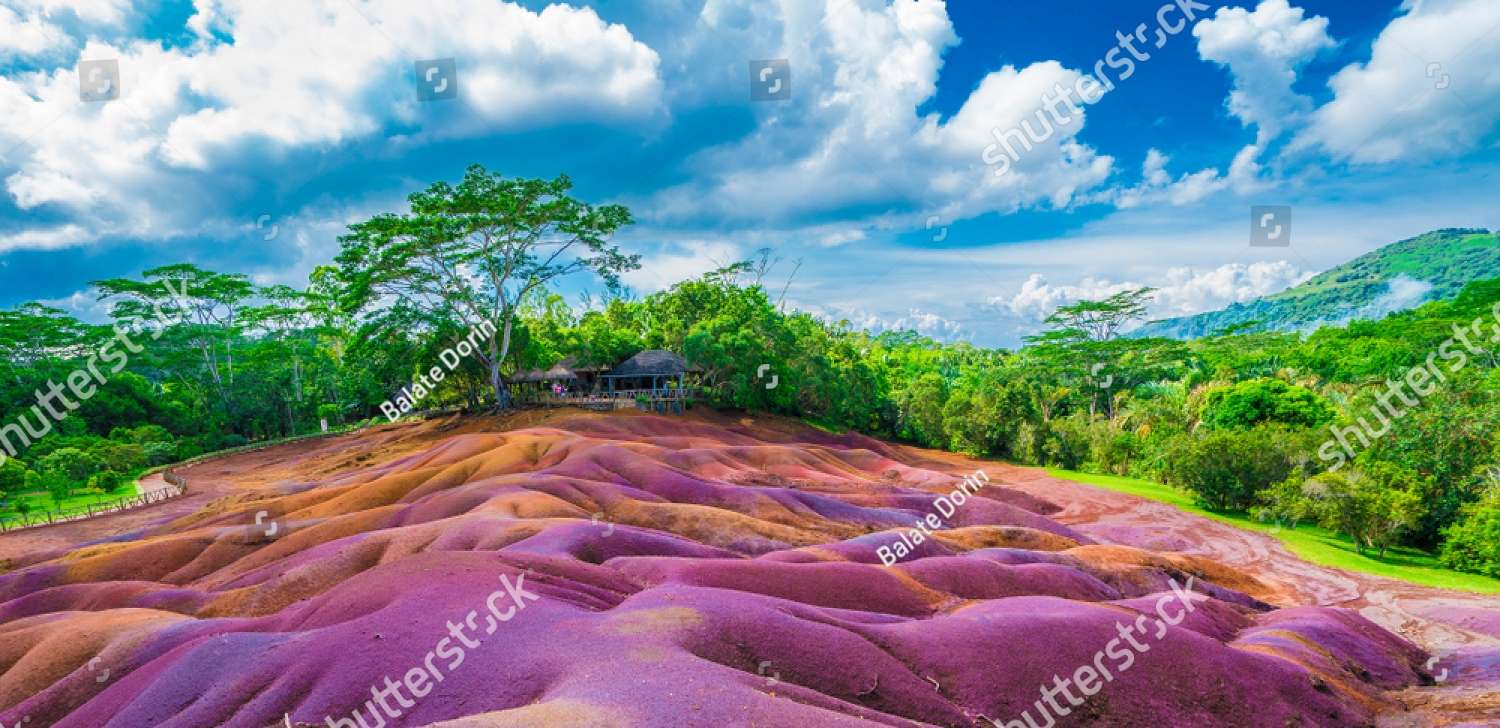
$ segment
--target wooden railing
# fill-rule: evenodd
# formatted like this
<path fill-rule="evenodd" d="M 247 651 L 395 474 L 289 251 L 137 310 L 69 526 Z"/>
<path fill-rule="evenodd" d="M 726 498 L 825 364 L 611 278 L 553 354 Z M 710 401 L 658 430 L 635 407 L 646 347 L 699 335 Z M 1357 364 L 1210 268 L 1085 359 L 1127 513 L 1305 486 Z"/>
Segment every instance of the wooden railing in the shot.
<path fill-rule="evenodd" d="M 644 409 L 661 408 L 665 406 L 681 409 L 682 405 L 698 398 L 701 392 L 695 388 L 659 388 L 588 392 L 569 392 L 561 394 L 550 392 L 531 392 L 517 395 L 517 403 L 553 407 L 575 407 L 604 410 L 637 407 Z"/>
<path fill-rule="evenodd" d="M 185 494 L 188 490 L 186 480 L 169 469 L 162 474 L 171 487 L 153 490 L 133 496 L 128 496 L 86 504 L 81 508 L 35 511 L 8 517 L 0 518 L 0 532 L 8 532 L 33 527 L 86 519 L 108 513 L 122 512 L 167 501 Z"/>
<path fill-rule="evenodd" d="M 175 470 L 177 468 L 209 460 L 268 448 L 297 441 L 334 437 L 358 429 L 353 424 L 333 430 L 251 443 L 237 447 L 205 453 L 171 465 L 147 470 L 137 480 L 145 478 L 159 471 L 171 487 L 87 504 L 81 508 L 53 509 L 0 517 L 0 533 L 84 519 L 110 513 L 116 513 L 156 504 L 181 496 L 188 491 L 188 481 Z"/>

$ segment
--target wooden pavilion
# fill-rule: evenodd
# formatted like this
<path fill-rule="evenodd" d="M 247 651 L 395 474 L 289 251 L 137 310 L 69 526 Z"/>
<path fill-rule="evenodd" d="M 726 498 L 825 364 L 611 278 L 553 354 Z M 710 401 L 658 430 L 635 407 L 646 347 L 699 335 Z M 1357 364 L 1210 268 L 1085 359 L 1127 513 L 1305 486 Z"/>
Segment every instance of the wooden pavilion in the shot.
<path fill-rule="evenodd" d="M 606 370 L 602 367 L 588 369 L 569 366 L 573 360 L 568 359 L 547 370 L 533 370 L 513 377 L 511 381 L 529 387 L 525 399 L 546 405 L 577 406 L 595 409 L 609 409 L 635 407 L 655 411 L 681 413 L 697 392 L 689 386 L 689 376 L 698 373 L 699 369 L 690 365 L 678 354 L 664 350 L 645 350 Z M 553 385 L 561 385 L 564 391 L 558 392 Z"/>

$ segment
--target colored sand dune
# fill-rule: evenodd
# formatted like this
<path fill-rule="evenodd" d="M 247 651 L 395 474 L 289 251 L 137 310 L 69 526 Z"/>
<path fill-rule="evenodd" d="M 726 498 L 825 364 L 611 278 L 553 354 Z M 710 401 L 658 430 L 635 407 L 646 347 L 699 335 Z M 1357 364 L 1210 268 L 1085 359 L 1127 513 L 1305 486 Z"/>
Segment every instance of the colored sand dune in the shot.
<path fill-rule="evenodd" d="M 290 448 L 236 472 L 232 460 L 190 468 L 187 477 L 243 484 L 195 513 L 96 543 L 15 560 L 0 582 L 0 721 L 5 725 L 107 728 L 305 725 L 480 726 L 990 726 L 1039 715 L 1040 689 L 1087 666 L 1138 618 L 1154 624 L 1161 604 L 1191 580 L 1193 608 L 1178 625 L 1149 630 L 1127 669 L 1111 657 L 1100 689 L 1050 715 L 1061 725 L 1202 726 L 1362 726 L 1393 705 L 1386 693 L 1426 681 L 1424 652 L 1350 611 L 1319 607 L 1273 608 L 1274 589 L 1253 576 L 1200 557 L 1100 544 L 1050 518 L 1058 506 L 1006 486 L 1021 470 L 986 465 L 989 481 L 895 566 L 883 566 L 876 550 L 899 540 L 969 473 L 874 440 L 781 424 L 625 415 L 574 415 L 529 428 L 395 426 L 319 448 Z M 501 576 L 535 597 L 506 595 Z"/>

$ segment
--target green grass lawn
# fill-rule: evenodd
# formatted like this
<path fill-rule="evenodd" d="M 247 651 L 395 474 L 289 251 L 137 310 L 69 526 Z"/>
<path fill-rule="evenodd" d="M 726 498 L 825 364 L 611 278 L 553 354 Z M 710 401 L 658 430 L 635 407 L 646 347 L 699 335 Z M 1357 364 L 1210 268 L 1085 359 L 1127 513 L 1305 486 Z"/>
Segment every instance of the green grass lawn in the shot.
<path fill-rule="evenodd" d="M 1320 527 L 1301 525 L 1293 529 L 1260 522 L 1244 514 L 1229 514 L 1210 512 L 1196 505 L 1190 495 L 1166 485 L 1132 478 L 1047 468 L 1050 475 L 1171 505 L 1185 511 L 1238 527 L 1271 535 L 1278 539 L 1294 554 L 1315 564 L 1405 581 L 1416 585 L 1489 594 L 1500 593 L 1500 580 L 1446 569 L 1430 553 L 1408 548 L 1391 548 L 1382 559 L 1370 551 L 1359 555 L 1350 539 Z"/>
<path fill-rule="evenodd" d="M 25 492 L 16 495 L 6 507 L 0 509 L 0 517 L 7 518 L 20 516 L 15 506 L 18 501 L 25 501 L 33 507 L 29 517 L 34 518 L 44 513 L 59 510 L 69 514 L 85 510 L 87 506 L 115 501 L 125 497 L 133 497 L 136 492 L 132 481 L 116 492 L 102 495 L 96 494 L 79 494 L 68 497 L 59 504 L 55 504 L 48 493 L 44 491 Z"/>

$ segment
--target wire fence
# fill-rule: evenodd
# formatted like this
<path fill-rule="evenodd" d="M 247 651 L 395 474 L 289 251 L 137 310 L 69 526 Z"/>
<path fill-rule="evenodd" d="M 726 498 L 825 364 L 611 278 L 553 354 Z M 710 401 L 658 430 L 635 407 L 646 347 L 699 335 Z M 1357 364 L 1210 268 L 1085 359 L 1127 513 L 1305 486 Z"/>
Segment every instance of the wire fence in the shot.
<path fill-rule="evenodd" d="M 148 491 L 137 495 L 99 501 L 72 508 L 42 510 L 8 516 L 0 517 L 0 533 L 85 519 L 108 513 L 117 513 L 163 502 L 184 495 L 188 489 L 186 480 L 170 469 L 162 474 L 169 487 Z"/>
<path fill-rule="evenodd" d="M 232 448 L 207 453 L 161 468 L 154 468 L 143 473 L 137 481 L 159 472 L 170 487 L 150 491 L 136 495 L 98 501 L 70 508 L 34 510 L 27 513 L 0 516 L 0 533 L 81 520 L 106 514 L 123 512 L 173 499 L 187 493 L 189 482 L 174 469 L 222 457 L 265 449 L 289 443 L 338 436 L 360 429 L 369 423 L 355 422 L 323 432 L 318 432 L 252 443 Z M 462 411 L 462 407 L 428 411 L 422 414 L 432 416 Z"/>

